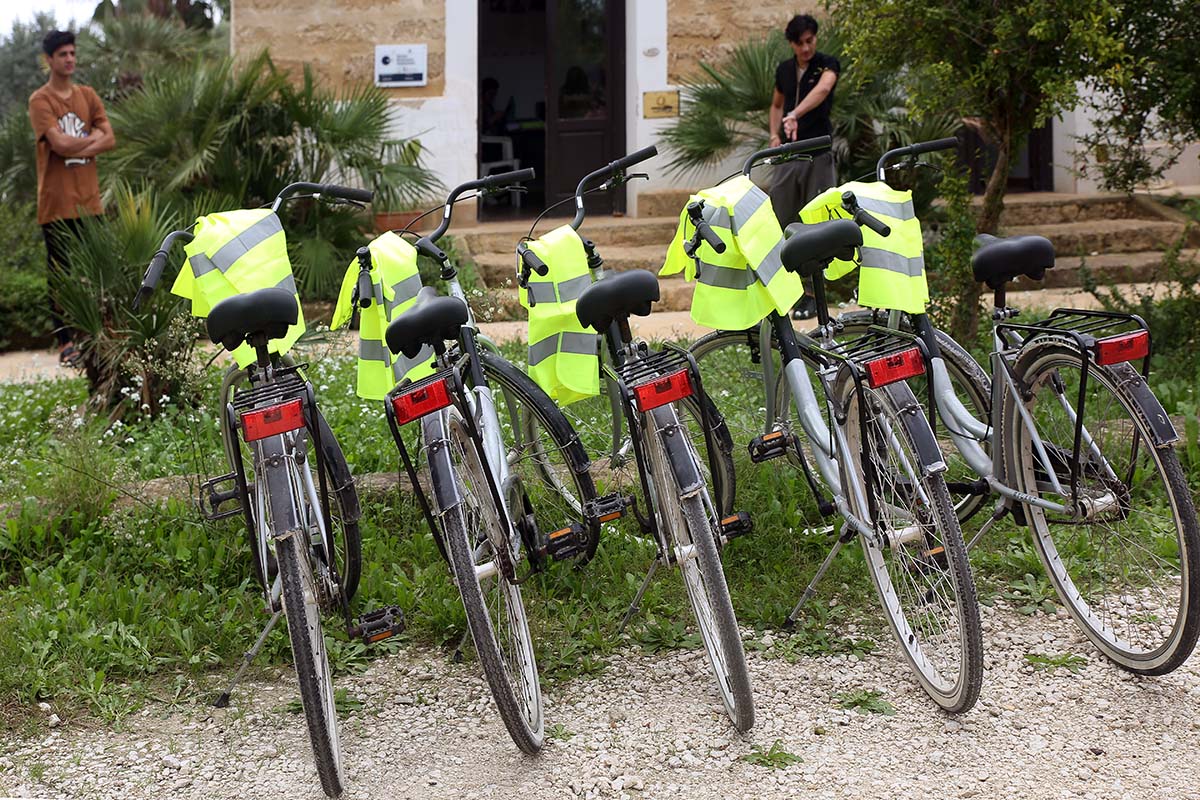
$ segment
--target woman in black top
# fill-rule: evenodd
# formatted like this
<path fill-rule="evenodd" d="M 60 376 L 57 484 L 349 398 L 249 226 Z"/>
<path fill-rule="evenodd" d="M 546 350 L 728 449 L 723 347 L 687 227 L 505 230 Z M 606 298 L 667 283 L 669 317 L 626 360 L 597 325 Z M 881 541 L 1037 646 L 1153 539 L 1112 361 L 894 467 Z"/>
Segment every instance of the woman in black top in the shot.
<path fill-rule="evenodd" d="M 776 70 L 774 94 L 770 114 L 771 135 L 770 146 L 825 135 L 832 135 L 831 112 L 834 90 L 840 71 L 838 59 L 816 51 L 817 21 L 810 15 L 797 15 L 786 25 L 785 34 L 795 56 L 779 64 Z M 799 220 L 799 211 L 808 201 L 835 183 L 836 175 L 832 153 L 827 151 L 814 156 L 812 161 L 796 161 L 774 167 L 769 195 L 781 228 Z M 792 315 L 803 320 L 816 315 L 815 299 L 806 293 Z"/>

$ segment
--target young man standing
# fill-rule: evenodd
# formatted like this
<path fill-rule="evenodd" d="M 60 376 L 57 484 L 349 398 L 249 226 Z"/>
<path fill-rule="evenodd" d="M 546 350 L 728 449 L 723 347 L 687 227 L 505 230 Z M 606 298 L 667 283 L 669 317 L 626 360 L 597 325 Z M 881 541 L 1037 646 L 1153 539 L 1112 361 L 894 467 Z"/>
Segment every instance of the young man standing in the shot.
<path fill-rule="evenodd" d="M 38 217 L 46 242 L 50 277 L 70 271 L 66 259 L 66 238 L 79 234 L 81 217 L 103 214 L 95 156 L 114 147 L 115 139 L 101 100 L 90 87 L 75 84 L 72 79 L 76 66 L 75 37 L 72 32 L 52 31 L 43 40 L 44 56 L 49 69 L 49 80 L 29 98 L 29 114 L 37 144 Z M 51 288 L 50 303 L 60 350 L 60 362 L 72 366 L 78 365 L 81 355 L 74 346 L 72 331 L 65 326 Z"/>
<path fill-rule="evenodd" d="M 776 71 L 775 86 L 770 114 L 770 146 L 825 135 L 832 135 L 831 112 L 834 90 L 841 68 L 837 58 L 816 51 L 817 22 L 811 15 L 796 15 L 785 27 L 785 36 L 795 56 L 779 64 Z M 834 185 L 836 176 L 832 152 L 826 151 L 814 156 L 812 161 L 795 161 L 775 167 L 769 195 L 781 227 L 797 221 L 800 209 L 817 194 Z M 807 319 L 816 315 L 816 299 L 806 293 L 793 312 L 794 318 Z"/>

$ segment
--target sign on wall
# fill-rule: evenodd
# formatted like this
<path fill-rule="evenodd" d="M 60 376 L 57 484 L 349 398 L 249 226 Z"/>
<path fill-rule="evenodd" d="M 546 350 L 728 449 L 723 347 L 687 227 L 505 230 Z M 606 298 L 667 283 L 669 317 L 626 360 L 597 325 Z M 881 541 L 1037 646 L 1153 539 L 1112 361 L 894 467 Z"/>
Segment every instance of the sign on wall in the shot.
<path fill-rule="evenodd" d="M 417 87 L 427 85 L 427 44 L 389 44 L 375 46 L 375 85 L 382 87 Z"/>
<path fill-rule="evenodd" d="M 643 116 L 648 119 L 656 118 L 679 117 L 679 91 L 667 91 L 643 92 Z"/>

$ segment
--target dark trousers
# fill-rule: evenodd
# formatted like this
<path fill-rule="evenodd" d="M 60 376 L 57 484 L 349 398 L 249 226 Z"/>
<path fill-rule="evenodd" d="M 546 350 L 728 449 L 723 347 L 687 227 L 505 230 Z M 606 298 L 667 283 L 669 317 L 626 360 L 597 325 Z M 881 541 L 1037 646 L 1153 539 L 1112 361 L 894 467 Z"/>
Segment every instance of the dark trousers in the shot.
<path fill-rule="evenodd" d="M 822 192 L 836 184 L 836 171 L 832 152 L 826 152 L 814 157 L 812 161 L 792 161 L 773 167 L 771 186 L 768 193 L 781 228 L 799 221 L 799 212 L 804 205 Z M 807 278 L 804 282 L 806 295 L 811 293 L 811 283 Z"/>
<path fill-rule="evenodd" d="M 42 225 L 47 253 L 49 293 L 49 302 L 55 334 L 60 347 L 72 341 L 74 331 L 66 326 L 62 318 L 62 310 L 55 298 L 54 283 L 56 277 L 70 274 L 68 247 L 69 240 L 78 237 L 82 224 L 79 218 L 59 220 Z"/>

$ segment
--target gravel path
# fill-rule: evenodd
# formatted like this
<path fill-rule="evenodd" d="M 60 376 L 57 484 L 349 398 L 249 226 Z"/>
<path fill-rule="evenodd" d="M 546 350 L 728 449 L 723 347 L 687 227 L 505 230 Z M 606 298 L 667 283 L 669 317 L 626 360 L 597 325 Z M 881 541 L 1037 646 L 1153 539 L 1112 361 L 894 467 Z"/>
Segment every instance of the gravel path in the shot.
<path fill-rule="evenodd" d="M 749 658 L 759 723 L 746 738 L 736 735 L 724 717 L 701 651 L 646 656 L 632 649 L 612 658 L 605 673 L 548 689 L 545 718 L 554 736 L 538 758 L 523 757 L 509 741 L 473 662 L 458 666 L 414 648 L 377 661 L 364 674 L 338 680 L 365 706 L 342 721 L 342 741 L 350 779 L 346 798 L 726 798 L 843 797 L 866 798 L 1200 798 L 1200 657 L 1169 676 L 1142 680 L 1115 668 L 1094 653 L 1066 617 L 1023 617 L 999 607 L 984 610 L 988 652 L 983 696 L 975 710 L 955 721 L 936 711 L 907 673 L 893 644 L 885 642 L 861 662 L 849 656 L 806 657 L 794 663 L 753 652 Z M 218 710 L 188 700 L 179 705 L 155 704 L 114 729 L 86 719 L 59 723 L 30 740 L 7 737 L 0 749 L 0 794 L 22 797 L 155 798 L 322 798 L 301 718 L 285 708 L 297 694 L 283 669 L 272 682 L 243 687 L 235 696 L 236 707 Z M 893 717 L 839 709 L 836 694 L 857 689 L 876 690 L 897 709 Z M 1082 671 L 1034 671 L 1024 659 L 1027 653 L 1085 655 Z M 775 770 L 742 759 L 756 746 L 767 750 L 775 740 L 803 761 Z"/>

